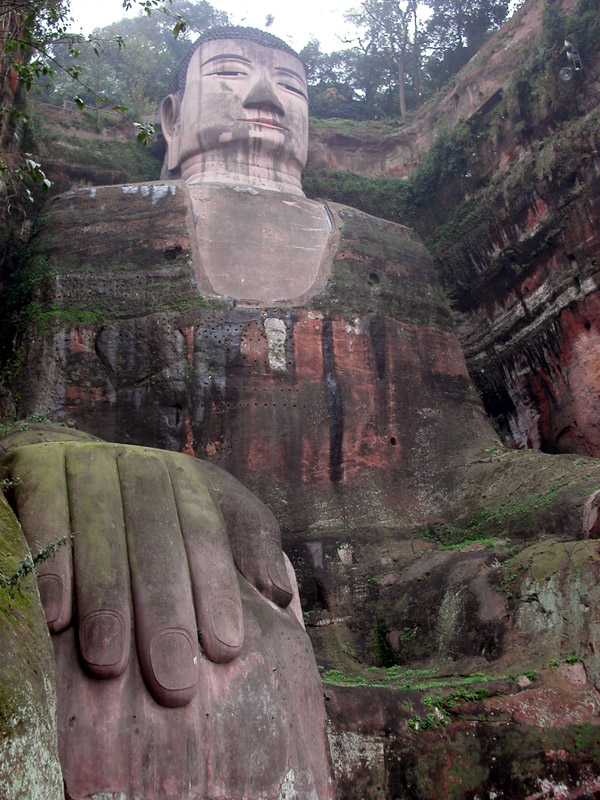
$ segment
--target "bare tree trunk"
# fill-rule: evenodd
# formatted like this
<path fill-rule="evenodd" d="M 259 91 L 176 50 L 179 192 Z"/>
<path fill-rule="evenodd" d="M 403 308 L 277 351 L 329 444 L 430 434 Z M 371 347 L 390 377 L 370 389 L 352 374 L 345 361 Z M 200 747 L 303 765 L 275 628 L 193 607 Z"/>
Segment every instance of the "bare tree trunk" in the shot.
<path fill-rule="evenodd" d="M 405 116 L 407 111 L 406 107 L 405 88 L 405 53 L 399 53 L 397 58 L 399 89 L 400 113 L 401 117 Z"/>
<path fill-rule="evenodd" d="M 421 94 L 421 56 L 418 35 L 417 5 L 416 1 L 413 5 L 413 22 L 414 26 L 413 35 L 413 48 L 414 68 L 415 72 L 414 75 L 416 96 L 418 101 Z"/>

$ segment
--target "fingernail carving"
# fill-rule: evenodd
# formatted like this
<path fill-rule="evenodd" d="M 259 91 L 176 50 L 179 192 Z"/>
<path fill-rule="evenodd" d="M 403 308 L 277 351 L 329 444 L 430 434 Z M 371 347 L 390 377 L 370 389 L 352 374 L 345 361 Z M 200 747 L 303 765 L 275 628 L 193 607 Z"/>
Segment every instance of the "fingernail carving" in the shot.
<path fill-rule="evenodd" d="M 240 648 L 243 642 L 243 620 L 239 606 L 227 597 L 220 597 L 213 600 L 210 605 L 210 617 L 213 633 L 216 639 L 224 645 L 231 648 Z"/>
<path fill-rule="evenodd" d="M 197 677 L 197 669 L 194 663 L 195 649 L 191 636 L 188 632 L 182 629 L 167 629 L 155 635 L 150 646 L 150 656 L 152 672 L 157 683 L 164 689 L 168 691 L 179 691 L 195 687 Z"/>
<path fill-rule="evenodd" d="M 265 546 L 265 550 L 268 573 L 271 580 L 275 586 L 291 596 L 292 592 L 286 570 L 284 565 L 281 548 L 277 542 L 271 541 Z"/>
<path fill-rule="evenodd" d="M 64 599 L 63 583 L 61 578 L 57 575 L 51 574 L 47 574 L 38 577 L 38 587 L 47 622 L 50 625 L 58 621 L 61 615 Z"/>
<path fill-rule="evenodd" d="M 97 666 L 113 666 L 118 664 L 124 656 L 125 642 L 125 624 L 119 612 L 104 610 L 91 613 L 81 622 L 79 634 L 80 648 L 82 656 L 89 664 Z"/>

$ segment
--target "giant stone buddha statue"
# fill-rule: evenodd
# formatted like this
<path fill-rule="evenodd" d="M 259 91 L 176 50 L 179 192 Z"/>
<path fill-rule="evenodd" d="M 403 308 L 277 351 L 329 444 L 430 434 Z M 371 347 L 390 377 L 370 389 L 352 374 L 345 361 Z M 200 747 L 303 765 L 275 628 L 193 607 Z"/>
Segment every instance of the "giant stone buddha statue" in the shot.
<path fill-rule="evenodd" d="M 302 618 L 293 568 L 282 552 L 279 527 L 272 513 L 234 478 L 216 466 L 179 453 L 104 442 L 89 434 L 44 424 L 20 425 L 2 441 L 4 474 L 13 485 L 12 503 L 33 553 L 59 542 L 67 543 L 39 567 L 39 592 L 53 640 L 56 665 L 59 749 L 66 794 L 70 800 L 103 797 L 154 800 L 205 798 L 326 800 L 335 796 L 330 771 L 321 683 Z M 259 43 L 255 33 L 224 37 L 218 31 L 195 50 L 190 63 L 190 88 L 181 99 L 176 93 L 165 102 L 165 120 L 191 182 L 204 158 L 226 187 L 240 180 L 239 170 L 245 169 L 243 189 L 256 194 L 255 184 L 284 189 L 287 179 L 298 197 L 301 222 L 295 240 L 298 246 L 318 223 L 324 229 L 315 236 L 315 251 L 327 245 L 329 230 L 322 206 L 317 214 L 302 200 L 298 177 L 306 149 L 306 92 L 302 64 L 282 43 Z M 194 191 L 194 216 L 205 215 L 217 246 L 218 229 L 210 194 Z M 246 238 L 260 246 L 260 214 L 238 222 Z M 248 261 L 249 282 L 257 264 L 256 252 Z M 287 282 L 297 294 L 298 278 L 291 270 Z M 220 151 L 221 144 L 238 140 L 238 149 Z M 219 215 L 234 213 L 224 196 Z M 254 89 L 254 101 L 245 102 L 249 83 Z M 209 84 L 206 93 L 198 91 L 201 76 Z M 213 253 L 213 268 L 219 271 L 219 257 Z M 260 288 L 259 297 L 268 292 L 267 281 Z"/>

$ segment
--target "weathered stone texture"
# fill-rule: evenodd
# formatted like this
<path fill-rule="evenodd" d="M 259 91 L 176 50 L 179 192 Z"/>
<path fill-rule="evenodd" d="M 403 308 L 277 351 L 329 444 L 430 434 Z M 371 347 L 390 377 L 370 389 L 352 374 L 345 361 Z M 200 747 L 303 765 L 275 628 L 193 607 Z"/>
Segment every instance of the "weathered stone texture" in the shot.
<path fill-rule="evenodd" d="M 166 800 L 224 797 L 309 800 L 334 797 L 324 752 L 323 711 L 319 680 L 309 642 L 290 612 L 277 609 L 276 615 L 247 582 L 240 578 L 246 639 L 240 658 L 230 664 L 215 664 L 201 654 L 198 669 L 198 693 L 189 706 L 163 710 L 148 694 L 137 665 L 115 681 L 98 681 L 79 668 L 74 630 L 72 626 L 56 638 L 61 763 L 70 795 L 74 798 L 89 798 L 89 787 L 100 786 L 120 797 L 151 797 Z M 300 680 L 294 669 L 302 669 Z"/>
<path fill-rule="evenodd" d="M 30 554 L 19 525 L 0 491 L 0 654 L 0 796 L 9 800 L 62 800 L 64 793 L 58 754 L 56 719 L 56 695 L 52 647 L 34 576 L 17 577 Z"/>
<path fill-rule="evenodd" d="M 433 646 L 440 648 L 431 662 L 407 660 L 405 667 L 362 672 L 340 678 L 328 673 L 328 680 L 359 684 L 343 686 L 324 685 L 333 760 L 341 798 L 365 797 L 422 800 L 494 795 L 499 798 L 595 797 L 599 790 L 598 705 L 598 546 L 596 542 L 538 542 L 507 561 L 501 549 L 444 554 L 446 578 L 424 577 L 418 597 L 419 617 L 407 621 L 415 627 L 404 629 L 403 654 L 414 650 L 411 632 L 428 624 Z M 467 648 L 490 622 L 497 626 L 496 652 L 489 664 Z M 444 584 L 442 592 L 432 603 L 431 583 Z M 428 575 L 433 562 L 421 564 L 421 575 Z M 422 670 L 426 664 L 437 664 L 437 670 Z M 410 664 L 420 664 L 420 670 L 406 668 Z M 462 609 L 468 610 L 468 620 L 462 619 Z M 387 688 L 393 680 L 398 687 Z"/>
<path fill-rule="evenodd" d="M 600 408 L 597 395 L 600 376 L 597 354 L 599 289 L 598 256 L 600 249 L 600 163 L 598 159 L 598 138 L 588 123 L 589 136 L 578 138 L 583 132 L 573 129 L 573 139 L 563 138 L 561 154 L 562 185 L 555 187 L 552 179 L 534 181 L 533 191 L 512 198 L 510 212 L 488 225 L 489 240 L 481 252 L 475 253 L 468 243 L 459 245 L 451 256 L 454 262 L 472 263 L 478 257 L 479 270 L 465 269 L 463 275 L 455 275 L 458 329 L 470 370 L 481 389 L 490 414 L 503 416 L 502 423 L 516 446 L 541 448 L 551 452 L 575 452 L 600 455 Z M 577 187 L 567 192 L 560 188 L 567 185 Z M 527 162 L 520 168 L 527 172 Z"/>
<path fill-rule="evenodd" d="M 445 676 L 483 674 L 494 702 L 506 691 L 506 706 L 474 712 L 469 703 L 445 732 L 408 730 L 408 721 L 434 713 L 422 703 L 425 689 L 390 700 L 385 692 L 361 698 L 361 686 L 331 714 L 331 742 L 344 797 L 431 798 L 449 791 L 440 754 L 452 743 L 453 763 L 468 751 L 469 770 L 453 784 L 456 797 L 495 789 L 498 780 L 492 759 L 507 764 L 528 741 L 545 762 L 534 777 L 538 756 L 523 759 L 523 775 L 504 788 L 506 798 L 538 790 L 541 780 L 553 781 L 561 774 L 552 750 L 569 747 L 571 730 L 552 717 L 549 732 L 520 719 L 507 673 L 548 669 L 549 662 L 577 653 L 585 669 L 584 701 L 570 693 L 572 685 L 561 671 L 557 690 L 568 724 L 587 730 L 578 706 L 594 699 L 596 628 L 582 607 L 595 608 L 595 542 L 579 543 L 585 502 L 600 486 L 600 463 L 578 456 L 550 457 L 538 452 L 519 453 L 501 448 L 487 421 L 470 380 L 445 301 L 425 250 L 411 231 L 342 206 L 328 205 L 338 238 L 328 282 L 307 301 L 250 305 L 200 294 L 195 286 L 189 210 L 182 183 L 89 189 L 56 199 L 34 241 L 38 257 L 45 258 L 46 273 L 32 301 L 44 300 L 52 312 L 32 321 L 20 391 L 27 411 L 43 411 L 105 438 L 203 455 L 234 473 L 273 509 L 284 529 L 284 543 L 298 572 L 300 591 L 317 660 L 325 668 L 340 668 L 359 681 L 365 681 L 366 665 L 399 664 Z M 517 553 L 543 537 L 549 554 L 564 549 L 566 562 L 550 581 L 556 598 L 556 619 L 532 613 L 542 588 L 526 583 L 530 562 Z M 552 707 L 552 671 L 532 696 L 541 715 Z M 569 760 L 568 770 L 581 776 L 598 759 L 592 743 L 583 756 Z M 58 239 L 63 217 L 74 222 L 68 242 Z M 507 715 L 511 725 L 498 729 L 496 715 Z M 433 754 L 423 767 L 420 741 Z M 574 621 L 561 628 L 561 616 L 570 613 Z"/>
<path fill-rule="evenodd" d="M 204 300 L 194 287 L 185 190 L 182 183 L 90 189 L 59 198 L 50 208 L 35 244 L 37 253 L 47 260 L 48 276 L 37 292 L 54 311 L 54 318 L 33 323 L 28 363 L 47 365 L 47 376 L 26 368 L 22 385 L 25 410 L 43 411 L 108 439 L 180 450 L 208 458 L 234 474 L 271 505 L 285 529 L 358 527 L 372 525 L 410 525 L 433 516 L 448 504 L 456 487 L 455 467 L 469 450 L 494 439 L 481 412 L 430 261 L 418 239 L 409 230 L 336 205 L 330 209 L 340 233 L 337 251 L 326 288 L 298 308 L 288 302 L 268 307 L 236 305 L 225 298 Z M 97 321 L 86 325 L 86 314 Z"/>

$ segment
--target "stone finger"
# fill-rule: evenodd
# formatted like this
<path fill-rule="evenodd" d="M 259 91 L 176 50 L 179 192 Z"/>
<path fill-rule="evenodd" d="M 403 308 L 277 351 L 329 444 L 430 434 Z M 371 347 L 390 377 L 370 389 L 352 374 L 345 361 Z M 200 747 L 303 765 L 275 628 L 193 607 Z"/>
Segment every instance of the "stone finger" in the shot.
<path fill-rule="evenodd" d="M 203 466 L 208 472 L 215 496 L 218 500 L 225 522 L 236 566 L 245 578 L 264 595 L 281 607 L 288 607 L 293 595 L 293 590 L 288 577 L 281 546 L 281 536 L 279 526 L 272 512 L 247 489 L 232 476 L 211 464 L 204 462 Z"/>
<path fill-rule="evenodd" d="M 239 589 L 233 557 L 223 518 L 211 495 L 206 475 L 200 463 L 185 456 L 172 456 L 169 468 L 186 549 L 192 583 L 194 602 L 203 650 L 212 661 L 222 663 L 230 661 L 240 653 L 244 641 L 243 618 Z"/>
<path fill-rule="evenodd" d="M 145 681 L 154 698 L 162 705 L 175 708 L 187 704 L 195 697 L 198 671 L 198 638 L 187 559 L 168 469 L 163 455 L 145 448 L 129 447 L 119 453 L 118 464 L 129 558 L 137 654 Z"/>
<path fill-rule="evenodd" d="M 13 493 L 15 509 L 36 565 L 40 596 L 50 631 L 57 634 L 71 624 L 73 607 L 72 598 L 72 578 L 71 527 L 65 470 L 64 446 L 54 443 L 27 446 L 17 449 L 9 454 L 4 463 L 15 483 Z"/>
<path fill-rule="evenodd" d="M 122 674 L 129 660 L 131 633 L 130 593 L 127 547 L 115 446 L 106 444 L 93 445 L 78 445 L 66 448 L 66 470 L 71 519 L 75 535 L 73 545 L 73 558 L 80 655 L 87 669 L 99 678 L 112 678 Z"/>

